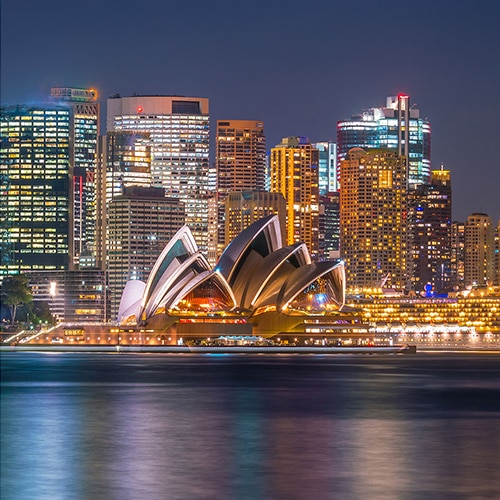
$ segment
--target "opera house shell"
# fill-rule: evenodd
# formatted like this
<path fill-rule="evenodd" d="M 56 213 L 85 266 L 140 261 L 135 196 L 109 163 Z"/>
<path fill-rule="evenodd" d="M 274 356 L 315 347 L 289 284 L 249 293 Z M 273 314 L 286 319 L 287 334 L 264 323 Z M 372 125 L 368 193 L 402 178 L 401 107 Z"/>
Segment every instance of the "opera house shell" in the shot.
<path fill-rule="evenodd" d="M 326 261 L 312 262 L 308 250 L 303 243 L 284 247 L 277 216 L 269 216 L 258 221 L 241 232 L 227 247 L 214 268 L 200 252 L 188 226 L 182 227 L 164 249 L 155 264 L 146 283 L 135 280 L 127 283 L 120 302 L 118 322 L 122 326 L 138 326 L 167 333 L 171 336 L 190 337 L 216 335 L 256 335 L 268 337 L 287 332 L 302 332 L 306 323 L 331 324 L 342 323 L 342 310 L 345 298 L 345 272 L 343 262 Z"/>

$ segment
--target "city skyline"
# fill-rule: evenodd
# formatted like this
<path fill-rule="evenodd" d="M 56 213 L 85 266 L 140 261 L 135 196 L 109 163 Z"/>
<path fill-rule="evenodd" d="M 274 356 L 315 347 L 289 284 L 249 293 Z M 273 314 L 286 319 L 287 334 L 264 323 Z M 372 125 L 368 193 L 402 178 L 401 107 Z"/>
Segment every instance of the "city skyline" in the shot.
<path fill-rule="evenodd" d="M 500 182 L 500 160 L 495 150 L 498 139 L 494 118 L 500 107 L 500 67 L 496 53 L 499 41 L 495 21 L 500 13 L 500 5 L 489 2 L 471 9 L 447 2 L 436 5 L 429 1 L 420 2 L 418 11 L 396 2 L 386 0 L 375 4 L 335 5 L 322 1 L 305 4 L 290 2 L 285 13 L 280 2 L 270 2 L 260 8 L 218 1 L 207 4 L 193 0 L 174 6 L 151 0 L 135 11 L 119 10 L 110 3 L 89 2 L 84 12 L 59 0 L 23 3 L 5 0 L 2 4 L 2 104 L 21 104 L 44 100 L 50 88 L 56 86 L 97 87 L 102 107 L 109 95 L 156 94 L 198 95 L 210 99 L 212 145 L 216 120 L 241 119 L 262 120 L 265 124 L 268 150 L 286 136 L 304 135 L 314 142 L 335 139 L 337 122 L 365 109 L 383 105 L 387 96 L 408 93 L 432 126 L 432 169 L 438 169 L 442 162 L 451 172 L 454 194 L 453 219 L 463 221 L 473 212 L 487 212 L 495 222 L 500 218 L 500 204 L 496 196 Z M 24 37 L 15 35 L 21 18 Z M 401 23 L 401 33 L 395 29 Z M 122 26 L 134 27 L 125 31 Z"/>

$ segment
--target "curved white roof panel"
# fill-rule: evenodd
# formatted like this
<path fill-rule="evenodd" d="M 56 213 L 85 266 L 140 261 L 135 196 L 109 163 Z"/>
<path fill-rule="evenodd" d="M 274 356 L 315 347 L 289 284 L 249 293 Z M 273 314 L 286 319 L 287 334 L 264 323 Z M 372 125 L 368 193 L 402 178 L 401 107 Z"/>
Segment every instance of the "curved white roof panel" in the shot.
<path fill-rule="evenodd" d="M 175 268 L 192 255 L 196 253 L 198 249 L 196 242 L 190 230 L 187 226 L 182 226 L 177 232 L 172 239 L 166 246 L 158 258 L 148 278 L 143 298 L 142 307 L 144 310 L 153 294 L 157 295 L 155 289 L 161 279 L 171 273 L 167 273 L 167 269 L 175 259 L 174 267 Z"/>
<path fill-rule="evenodd" d="M 157 284 L 148 301 L 144 310 L 146 318 L 151 317 L 155 312 L 161 302 L 166 302 L 171 294 L 172 289 L 175 289 L 175 286 L 186 274 L 191 275 L 189 279 L 192 279 L 202 272 L 210 271 L 210 266 L 206 258 L 199 252 L 197 252 L 181 262 L 177 258 L 173 258 L 169 265 L 159 277 Z"/>
<path fill-rule="evenodd" d="M 136 320 L 139 318 L 141 302 L 147 284 L 139 280 L 131 280 L 127 282 L 121 297 L 117 320 L 119 324 L 125 319 L 133 315 L 136 316 Z"/>

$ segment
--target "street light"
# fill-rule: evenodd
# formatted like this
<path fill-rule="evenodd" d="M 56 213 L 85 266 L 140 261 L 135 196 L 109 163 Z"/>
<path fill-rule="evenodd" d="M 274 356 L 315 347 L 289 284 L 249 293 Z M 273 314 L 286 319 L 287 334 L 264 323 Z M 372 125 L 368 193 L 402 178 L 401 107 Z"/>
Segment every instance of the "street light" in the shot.
<path fill-rule="evenodd" d="M 57 293 L 57 282 L 53 281 L 51 282 L 50 283 L 49 291 L 50 299 L 50 305 L 52 306 L 51 315 L 53 319 L 53 324 L 56 320 L 55 314 L 53 314 L 53 312 L 55 308 L 55 303 L 54 305 L 56 295 Z"/>

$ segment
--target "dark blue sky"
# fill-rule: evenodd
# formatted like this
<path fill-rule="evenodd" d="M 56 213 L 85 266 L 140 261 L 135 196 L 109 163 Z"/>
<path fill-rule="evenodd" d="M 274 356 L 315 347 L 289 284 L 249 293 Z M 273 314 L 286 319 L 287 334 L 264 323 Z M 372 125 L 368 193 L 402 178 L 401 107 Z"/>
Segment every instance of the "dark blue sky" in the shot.
<path fill-rule="evenodd" d="M 421 0 L 417 2 L 386 0 L 311 0 L 307 1 L 247 0 L 143 0 L 135 2 L 104 0 L 69 1 L 65 0 L 2 0 L 1 97 L 4 104 L 31 102 L 45 97 L 53 86 L 95 86 L 100 92 L 105 113 L 105 99 L 111 94 L 176 94 L 209 97 L 213 123 L 217 119 L 264 119 L 269 148 L 278 143 L 282 136 L 303 135 L 314 141 L 335 138 L 336 122 L 369 107 L 384 105 L 386 96 L 406 92 L 432 124 L 432 168 L 438 168 L 442 161 L 452 172 L 454 196 L 454 219 L 463 220 L 474 211 L 488 212 L 496 222 L 500 217 L 500 28 L 500 1 Z"/>

